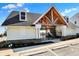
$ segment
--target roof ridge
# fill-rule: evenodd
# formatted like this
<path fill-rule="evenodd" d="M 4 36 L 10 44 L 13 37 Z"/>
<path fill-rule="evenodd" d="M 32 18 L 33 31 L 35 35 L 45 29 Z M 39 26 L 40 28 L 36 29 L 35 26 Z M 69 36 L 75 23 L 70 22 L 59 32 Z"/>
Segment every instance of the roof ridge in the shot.
<path fill-rule="evenodd" d="M 42 13 L 38 13 L 30 12 L 26 12 L 29 13 L 36 14 L 40 14 Z M 14 10 L 10 12 L 20 12 L 16 10 L 17 11 Z"/>

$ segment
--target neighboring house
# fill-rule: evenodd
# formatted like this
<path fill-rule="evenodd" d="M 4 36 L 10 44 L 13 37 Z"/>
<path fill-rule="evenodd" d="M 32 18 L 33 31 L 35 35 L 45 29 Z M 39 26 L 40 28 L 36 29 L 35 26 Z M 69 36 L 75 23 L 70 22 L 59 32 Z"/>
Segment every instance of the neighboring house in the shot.
<path fill-rule="evenodd" d="M 7 18 L 2 25 L 2 26 L 6 26 L 7 28 L 7 39 L 12 40 L 18 40 L 22 39 L 20 40 L 25 39 L 38 39 L 43 38 L 43 37 L 40 32 L 42 27 L 46 32 L 47 33 L 48 33 L 52 36 L 64 36 L 73 35 L 72 32 L 75 30 L 68 24 L 73 24 L 69 22 L 68 22 L 63 18 L 65 17 L 62 17 L 56 9 L 55 7 L 50 7 L 44 14 L 32 13 L 24 11 L 26 10 L 16 11 L 12 11 L 8 17 Z M 70 27 L 70 31 L 69 29 Z M 71 34 L 70 33 L 71 30 Z"/>
<path fill-rule="evenodd" d="M 61 30 L 65 32 L 61 32 L 65 34 L 62 36 L 70 36 L 75 35 L 78 33 L 79 33 L 79 32 L 75 33 L 77 32 L 76 31 L 77 26 L 73 23 L 70 21 L 69 17 L 66 16 L 64 17 L 68 24 L 68 27 L 63 28 L 63 29 Z"/>
<path fill-rule="evenodd" d="M 77 13 L 71 17 L 70 20 L 70 21 L 78 27 L 79 27 L 79 13 Z"/>
<path fill-rule="evenodd" d="M 76 25 L 76 33 L 79 33 L 79 13 L 77 13 L 71 17 L 70 20 L 72 23 Z"/>

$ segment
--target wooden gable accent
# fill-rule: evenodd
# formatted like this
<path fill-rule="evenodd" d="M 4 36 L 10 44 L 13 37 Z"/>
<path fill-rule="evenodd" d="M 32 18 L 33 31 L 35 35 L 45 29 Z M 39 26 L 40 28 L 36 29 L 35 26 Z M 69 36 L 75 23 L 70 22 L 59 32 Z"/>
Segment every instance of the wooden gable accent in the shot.
<path fill-rule="evenodd" d="M 42 25 L 49 26 L 62 25 L 68 25 L 66 21 L 64 19 L 59 13 L 56 9 L 55 7 L 51 7 L 48 11 L 39 18 L 37 20 L 35 23 L 41 23 Z"/>

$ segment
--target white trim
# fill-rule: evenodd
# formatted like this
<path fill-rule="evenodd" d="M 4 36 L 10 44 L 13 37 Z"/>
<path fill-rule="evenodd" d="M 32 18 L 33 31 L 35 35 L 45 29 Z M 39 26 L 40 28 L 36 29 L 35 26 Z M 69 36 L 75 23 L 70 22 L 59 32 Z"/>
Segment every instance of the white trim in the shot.
<path fill-rule="evenodd" d="M 36 33 L 36 37 L 38 38 L 42 38 L 40 36 L 40 32 L 41 24 L 37 24 L 35 25 Z"/>
<path fill-rule="evenodd" d="M 19 13 L 19 20 L 22 21 L 27 21 L 27 14 L 26 10 L 21 10 Z M 25 19 L 21 19 L 21 12 L 25 12 Z"/>

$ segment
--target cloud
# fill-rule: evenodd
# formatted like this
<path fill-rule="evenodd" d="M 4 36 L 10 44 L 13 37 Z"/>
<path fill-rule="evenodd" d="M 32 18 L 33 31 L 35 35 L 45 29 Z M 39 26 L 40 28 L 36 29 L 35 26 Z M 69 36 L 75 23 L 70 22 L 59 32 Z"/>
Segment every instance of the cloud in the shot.
<path fill-rule="evenodd" d="M 17 7 L 21 7 L 25 4 L 23 3 L 17 3 L 16 5 Z"/>
<path fill-rule="evenodd" d="M 23 8 L 28 12 L 29 12 L 29 9 L 27 8 Z"/>
<path fill-rule="evenodd" d="M 24 3 L 17 3 L 15 4 L 8 4 L 2 7 L 2 9 L 7 10 L 9 12 L 13 11 L 14 10 L 18 10 L 25 9 L 28 13 L 29 11 L 29 9 L 24 7 Z"/>
<path fill-rule="evenodd" d="M 66 16 L 66 14 L 62 12 L 61 14 L 62 16 Z"/>
<path fill-rule="evenodd" d="M 9 12 L 14 11 L 12 10 L 14 9 L 10 9 L 10 10 L 7 11 Z"/>
<path fill-rule="evenodd" d="M 76 8 L 65 9 L 63 12 L 60 13 L 64 16 L 74 11 L 78 10 L 77 6 Z"/>
<path fill-rule="evenodd" d="M 2 9 L 9 9 L 16 8 L 16 5 L 14 4 L 9 4 L 4 6 L 3 5 Z"/>
<path fill-rule="evenodd" d="M 19 7 L 23 7 L 24 3 L 18 3 L 14 4 L 8 4 L 2 7 L 2 9 L 14 9 Z"/>

